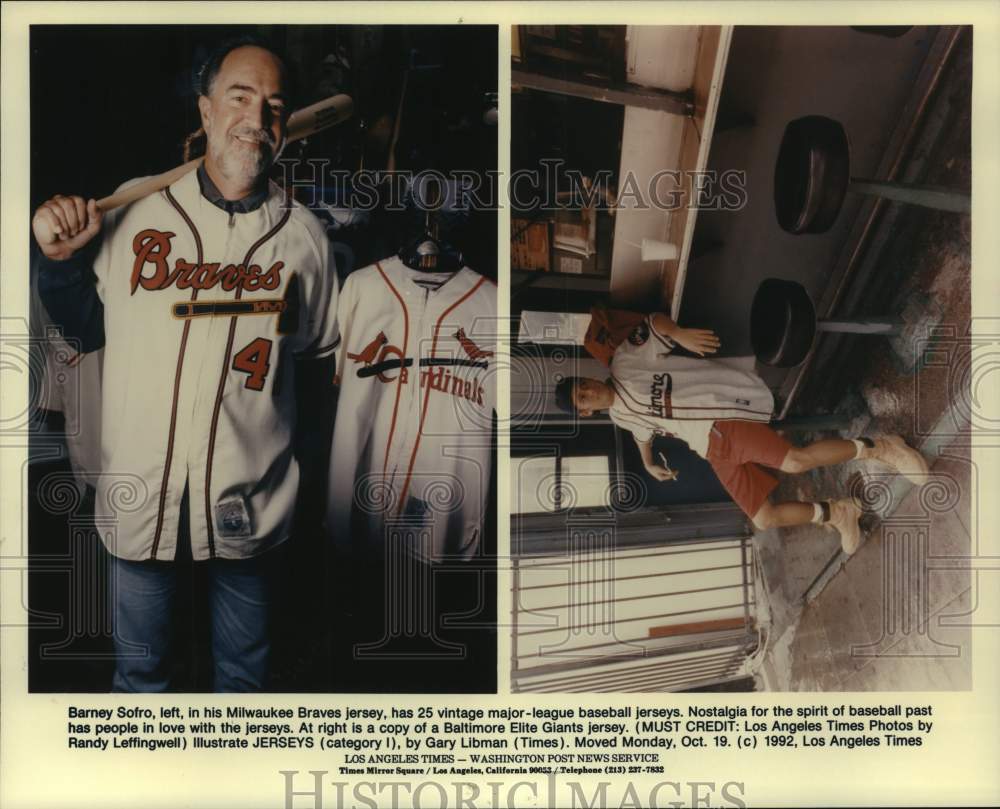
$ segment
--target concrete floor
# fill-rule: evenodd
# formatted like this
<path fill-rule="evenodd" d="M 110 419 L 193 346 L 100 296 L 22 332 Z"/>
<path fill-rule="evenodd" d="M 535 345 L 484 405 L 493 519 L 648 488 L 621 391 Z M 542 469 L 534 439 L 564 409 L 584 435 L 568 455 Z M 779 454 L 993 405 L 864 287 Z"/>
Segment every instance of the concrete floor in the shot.
<path fill-rule="evenodd" d="M 900 691 L 963 690 L 971 688 L 971 632 L 967 615 L 972 610 L 974 591 L 968 570 L 946 569 L 971 555 L 971 503 L 969 446 L 961 437 L 947 447 L 931 467 L 932 477 L 921 486 L 912 486 L 890 514 L 870 532 L 865 543 L 797 615 L 787 610 L 774 616 L 773 630 L 782 633 L 772 641 L 760 675 L 767 690 L 822 691 Z M 812 544 L 835 552 L 837 541 L 834 533 L 815 529 L 786 533 L 782 547 Z M 828 534 L 816 543 L 817 534 Z"/>
<path fill-rule="evenodd" d="M 975 552 L 979 487 L 967 424 L 977 405 L 970 395 L 975 325 L 971 317 L 971 224 L 968 216 L 910 208 L 893 221 L 890 237 L 871 277 L 854 279 L 852 292 L 870 311 L 897 314 L 908 325 L 897 339 L 848 337 L 837 346 L 835 359 L 812 369 L 792 413 L 840 414 L 852 418 L 841 436 L 900 434 L 927 456 L 933 474 L 920 486 L 913 485 L 872 462 L 855 461 L 782 480 L 775 499 L 826 499 L 855 494 L 866 508 L 866 542 L 849 560 L 839 554 L 839 535 L 817 526 L 766 532 L 755 539 L 771 616 L 767 646 L 758 674 L 758 687 L 768 690 L 853 691 L 961 690 L 971 688 L 971 625 L 980 594 L 969 568 Z M 939 99 L 949 123 L 929 158 L 923 182 L 957 189 L 969 188 L 971 176 L 969 113 L 970 42 L 957 54 Z M 789 435 L 799 444 L 831 434 Z"/>

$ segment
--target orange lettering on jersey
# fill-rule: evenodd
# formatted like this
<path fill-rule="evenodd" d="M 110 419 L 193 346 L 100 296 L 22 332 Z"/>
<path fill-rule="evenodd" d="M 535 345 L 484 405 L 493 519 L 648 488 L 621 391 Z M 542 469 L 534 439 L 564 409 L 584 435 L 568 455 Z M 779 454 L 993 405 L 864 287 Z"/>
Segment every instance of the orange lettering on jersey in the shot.
<path fill-rule="evenodd" d="M 223 267 L 217 262 L 193 263 L 177 257 L 172 270 L 167 260 L 172 246 L 171 241 L 175 233 L 147 229 L 140 232 L 134 237 L 132 246 L 135 257 L 131 280 L 131 294 L 135 294 L 138 287 L 152 291 L 166 289 L 175 285 L 179 289 L 209 290 L 217 286 L 228 292 L 240 287 L 247 292 L 278 289 L 281 282 L 281 271 L 285 265 L 283 261 L 278 261 L 265 271 L 261 266 L 254 264 L 249 266 L 229 264 Z M 146 265 L 151 265 L 152 272 L 146 271 Z"/>
<path fill-rule="evenodd" d="M 431 390 L 451 395 L 456 398 L 466 399 L 479 405 L 483 405 L 484 388 L 478 379 L 465 380 L 458 376 L 454 375 L 445 367 L 423 370 L 420 375 L 420 388 L 427 387 Z"/>
<path fill-rule="evenodd" d="M 253 291 L 259 288 L 261 268 L 257 265 L 250 265 L 249 267 L 245 268 L 243 286 L 248 291 Z"/>
<path fill-rule="evenodd" d="M 175 271 L 169 276 L 166 286 L 175 283 L 178 289 L 186 289 L 192 287 L 192 276 L 197 268 L 195 264 L 178 259 L 175 265 Z"/>
<path fill-rule="evenodd" d="M 168 271 L 167 256 L 171 250 L 170 240 L 175 234 L 171 232 L 162 232 L 151 229 L 146 229 L 137 234 L 133 241 L 133 251 L 136 257 L 133 267 L 131 286 L 131 294 L 135 293 L 137 286 L 141 283 L 145 289 L 158 288 L 166 278 Z M 154 275 L 145 278 L 141 273 L 146 262 L 154 265 Z"/>
<path fill-rule="evenodd" d="M 383 362 L 391 355 L 395 355 L 402 361 L 404 357 L 402 350 L 397 347 L 391 345 L 387 345 L 382 348 L 378 358 L 379 363 Z M 382 382 L 386 383 L 394 381 L 397 377 L 393 376 L 387 376 L 384 372 L 379 372 L 376 376 Z M 408 380 L 408 370 L 401 364 L 400 369 L 401 383 L 406 384 Z"/>
<path fill-rule="evenodd" d="M 269 360 L 272 347 L 272 341 L 264 338 L 257 338 L 234 356 L 232 364 L 233 369 L 249 374 L 244 386 L 248 389 L 258 391 L 263 390 L 266 377 L 270 369 L 270 364 Z"/>
<path fill-rule="evenodd" d="M 277 261 L 261 278 L 260 283 L 260 287 L 265 290 L 273 290 L 277 289 L 280 283 L 280 271 L 284 266 L 284 261 Z"/>
<path fill-rule="evenodd" d="M 494 356 L 493 352 L 484 351 L 479 348 L 472 340 L 468 338 L 463 328 L 459 328 L 459 330 L 453 335 L 460 343 L 464 350 L 471 359 L 479 359 Z"/>
<path fill-rule="evenodd" d="M 221 286 L 224 291 L 232 291 L 238 286 L 241 280 L 241 274 L 240 269 L 235 265 L 228 265 L 222 270 L 221 277 Z"/>
<path fill-rule="evenodd" d="M 216 263 L 200 264 L 193 273 L 191 277 L 191 285 L 195 288 L 200 290 L 212 288 L 216 283 L 216 278 L 220 264 Z"/>

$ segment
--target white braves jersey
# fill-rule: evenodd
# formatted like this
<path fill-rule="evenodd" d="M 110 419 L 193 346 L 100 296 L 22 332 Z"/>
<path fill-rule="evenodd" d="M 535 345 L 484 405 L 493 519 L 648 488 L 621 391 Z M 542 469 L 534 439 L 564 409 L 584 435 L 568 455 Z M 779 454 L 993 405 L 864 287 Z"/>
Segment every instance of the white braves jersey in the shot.
<path fill-rule="evenodd" d="M 703 457 L 707 454 L 711 426 L 715 420 L 744 420 L 768 422 L 772 416 L 774 404 L 772 392 L 753 371 L 753 358 L 712 359 L 672 356 L 674 343 L 652 328 L 650 318 L 646 318 L 616 350 L 610 366 L 615 396 L 609 415 L 616 425 L 633 433 L 637 440 L 647 442 L 657 435 L 672 435 L 686 442 L 691 449 Z"/>
<path fill-rule="evenodd" d="M 378 543 L 376 550 L 382 553 L 386 536 L 410 537 L 411 549 L 424 559 L 441 560 L 444 556 L 469 558 L 478 548 L 490 482 L 491 430 L 495 404 L 496 286 L 467 267 L 452 274 L 416 271 L 394 256 L 348 275 L 340 297 L 339 316 L 343 339 L 336 358 L 340 384 L 329 477 L 328 525 L 336 542 L 345 548 L 349 542 Z M 368 532 L 364 538 L 350 536 L 351 506 L 367 513 Z"/>
<path fill-rule="evenodd" d="M 322 224 L 297 202 L 289 207 L 281 190 L 271 184 L 267 198 L 255 211 L 227 213 L 202 196 L 195 171 L 167 188 L 105 217 L 102 244 L 94 265 L 98 292 L 104 304 L 106 340 L 103 381 L 102 473 L 97 491 L 97 519 L 115 519 L 115 534 L 106 540 L 111 553 L 130 560 L 174 558 L 182 495 L 189 486 L 191 543 L 194 558 L 244 558 L 256 555 L 288 538 L 298 484 L 298 467 L 291 450 L 295 415 L 293 359 L 332 353 L 338 340 L 336 317 L 337 279 Z"/>

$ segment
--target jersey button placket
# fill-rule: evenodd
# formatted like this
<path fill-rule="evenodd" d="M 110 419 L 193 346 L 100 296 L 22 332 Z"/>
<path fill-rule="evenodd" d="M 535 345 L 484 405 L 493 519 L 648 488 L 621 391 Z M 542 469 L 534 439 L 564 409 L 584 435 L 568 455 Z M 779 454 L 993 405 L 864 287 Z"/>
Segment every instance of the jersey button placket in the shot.
<path fill-rule="evenodd" d="M 174 424 L 174 446 L 166 486 L 165 512 L 156 559 L 174 558 L 177 550 L 177 538 L 181 529 L 181 506 L 185 489 L 192 486 L 187 470 L 187 457 L 195 437 L 196 426 L 192 420 L 190 403 L 196 394 L 197 367 L 202 350 L 197 337 L 197 318 L 192 318 L 187 325 L 188 334 L 184 347 L 180 370 L 180 380 Z M 194 240 L 189 237 L 177 254 L 193 261 L 198 259 L 198 249 Z M 173 303 L 189 303 L 194 296 L 192 288 L 182 290 L 174 287 Z M 187 523 L 191 526 L 193 513 L 189 506 Z M 181 323 L 182 332 L 185 326 Z"/>
<path fill-rule="evenodd" d="M 420 365 L 428 348 L 425 332 L 429 299 L 429 292 L 423 289 L 417 290 L 408 287 L 405 293 L 408 302 L 415 302 L 417 311 L 411 344 L 406 350 L 412 359 L 412 364 L 407 372 L 407 381 L 404 387 L 404 396 L 408 397 L 406 416 L 403 422 L 404 429 L 396 449 L 391 467 L 390 483 L 397 494 L 401 493 L 413 446 L 416 440 L 423 394 L 422 383 L 422 375 L 425 369 Z"/>
<path fill-rule="evenodd" d="M 213 517 L 204 508 L 207 479 L 208 445 L 216 394 L 228 336 L 229 318 L 209 316 L 198 331 L 200 338 L 197 342 L 198 370 L 192 381 L 194 385 L 190 414 L 190 439 L 187 456 L 187 475 L 191 488 L 191 506 L 192 550 L 197 558 L 207 558 L 209 554 L 207 540 L 208 522 Z M 218 261 L 221 269 L 231 264 L 238 264 L 244 256 L 238 255 L 241 245 L 242 217 L 236 217 L 233 226 L 229 225 L 230 214 L 204 201 L 212 217 L 212 231 L 207 238 L 205 261 L 213 263 Z M 214 300 L 235 300 L 236 289 L 226 292 L 220 285 L 207 291 L 207 297 Z M 219 235 L 224 236 L 220 244 Z"/>

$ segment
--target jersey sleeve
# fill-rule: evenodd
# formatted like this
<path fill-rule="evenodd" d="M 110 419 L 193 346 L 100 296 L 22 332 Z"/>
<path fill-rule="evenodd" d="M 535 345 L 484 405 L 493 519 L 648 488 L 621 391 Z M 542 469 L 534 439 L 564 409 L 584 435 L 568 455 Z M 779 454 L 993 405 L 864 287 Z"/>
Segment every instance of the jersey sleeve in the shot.
<path fill-rule="evenodd" d="M 61 329 L 64 337 L 77 343 L 80 351 L 87 353 L 101 348 L 105 342 L 103 305 L 95 285 L 92 262 L 81 256 L 75 256 L 60 262 L 50 260 L 39 254 L 38 260 L 37 297 L 49 320 Z"/>
<path fill-rule="evenodd" d="M 338 315 L 339 295 L 339 283 L 337 275 L 334 255 L 327 240 L 322 238 L 317 244 L 319 271 L 314 300 L 310 302 L 308 345 L 296 355 L 302 359 L 322 359 L 335 354 L 340 343 L 340 328 Z"/>
<path fill-rule="evenodd" d="M 652 440 L 654 436 L 654 430 L 639 419 L 630 415 L 626 415 L 618 412 L 613 409 L 609 411 L 609 415 L 613 423 L 620 428 L 631 433 L 636 440 L 641 443 L 646 443 Z"/>
<path fill-rule="evenodd" d="M 106 290 L 110 275 L 112 245 L 114 238 L 113 230 L 118 217 L 113 217 L 109 222 L 106 218 L 102 226 L 103 235 L 101 245 L 94 258 L 92 266 L 96 291 L 98 296 L 102 302 L 106 300 Z"/>
<path fill-rule="evenodd" d="M 92 266 L 97 294 L 102 302 L 107 301 L 106 292 L 112 274 L 112 264 L 114 253 L 114 248 L 119 224 L 124 213 L 130 207 L 126 205 L 111 211 L 105 214 L 102 221 L 100 246 L 93 259 Z M 115 194 L 144 181 L 148 177 L 139 177 L 125 182 L 115 189 Z"/>
<path fill-rule="evenodd" d="M 663 334 L 655 328 L 653 321 L 653 315 L 648 315 L 645 321 L 649 330 L 650 340 L 654 347 L 657 354 L 661 355 L 672 352 L 677 345 L 675 341 Z"/>
<path fill-rule="evenodd" d="M 340 325 L 341 340 L 337 350 L 337 376 L 335 381 L 339 383 L 343 375 L 342 370 L 347 367 L 347 352 L 351 349 L 354 332 L 358 325 L 355 321 L 358 316 L 357 310 L 364 292 L 366 273 L 362 271 L 356 271 L 347 276 L 337 304 L 337 318 Z"/>

